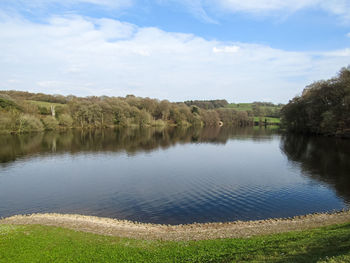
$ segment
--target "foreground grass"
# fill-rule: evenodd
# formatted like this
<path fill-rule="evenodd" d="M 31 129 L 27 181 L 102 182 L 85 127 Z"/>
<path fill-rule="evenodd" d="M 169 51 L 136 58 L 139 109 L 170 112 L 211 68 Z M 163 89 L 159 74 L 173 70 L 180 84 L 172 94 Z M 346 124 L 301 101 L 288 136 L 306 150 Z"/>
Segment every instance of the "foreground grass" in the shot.
<path fill-rule="evenodd" d="M 295 232 L 244 239 L 227 239 L 203 241 L 178 242 L 148 241 L 103 236 L 69 230 L 55 227 L 35 226 L 22 226 L 0 225 L 0 262 L 104 262 L 309 262 L 350 262 L 350 222 L 349 224 L 326 227 L 307 231 Z"/>

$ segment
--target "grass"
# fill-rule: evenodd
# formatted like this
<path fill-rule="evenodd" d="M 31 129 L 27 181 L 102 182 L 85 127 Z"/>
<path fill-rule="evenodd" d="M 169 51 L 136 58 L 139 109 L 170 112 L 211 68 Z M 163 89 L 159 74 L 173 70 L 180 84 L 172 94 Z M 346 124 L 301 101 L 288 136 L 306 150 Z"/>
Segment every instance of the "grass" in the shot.
<path fill-rule="evenodd" d="M 254 103 L 231 103 L 226 106 L 227 108 L 231 108 L 236 110 L 239 111 L 252 111 Z M 276 106 L 259 106 L 262 110 L 271 109 L 276 109 L 281 110 L 282 106 L 274 105 Z"/>
<path fill-rule="evenodd" d="M 252 108 L 253 104 L 251 103 L 231 103 L 226 106 L 227 108 L 231 108 L 236 110 L 239 111 L 247 111 L 252 110 Z"/>
<path fill-rule="evenodd" d="M 237 111 L 253 111 L 253 107 L 254 103 L 231 103 L 226 106 L 226 108 L 231 108 Z M 278 124 L 280 123 L 280 118 L 268 117 L 263 116 L 262 118 L 261 116 L 262 121 L 265 121 L 265 118 L 269 124 L 273 123 Z M 263 111 L 270 110 L 276 110 L 276 109 L 280 111 L 282 107 L 280 106 L 274 105 L 276 106 L 259 106 Z M 257 122 L 259 122 L 260 117 L 254 117 L 254 121 Z"/>
<path fill-rule="evenodd" d="M 259 122 L 260 118 L 261 119 L 263 123 L 264 122 L 266 118 L 267 122 L 268 123 L 274 123 L 279 124 L 280 122 L 280 118 L 268 117 L 254 117 L 254 122 Z"/>
<path fill-rule="evenodd" d="M 54 227 L 38 226 L 22 226 L 0 225 L 0 262 L 85 262 L 206 262 L 309 262 L 350 262 L 350 223 L 342 225 L 337 225 L 306 231 L 294 232 L 244 239 L 228 239 L 201 241 L 179 242 L 149 241 L 103 236 L 75 231 Z"/>

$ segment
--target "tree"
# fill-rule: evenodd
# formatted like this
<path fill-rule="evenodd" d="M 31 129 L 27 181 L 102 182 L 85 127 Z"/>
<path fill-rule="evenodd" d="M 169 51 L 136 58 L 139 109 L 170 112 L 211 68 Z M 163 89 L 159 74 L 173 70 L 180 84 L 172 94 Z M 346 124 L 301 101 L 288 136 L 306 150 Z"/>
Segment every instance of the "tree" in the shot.
<path fill-rule="evenodd" d="M 309 133 L 333 135 L 344 135 L 350 132 L 350 106 L 349 102 L 350 90 L 350 67 L 346 68 L 343 68 L 336 77 L 326 81 L 318 81 L 313 83 L 305 88 L 301 96 L 293 99 L 286 105 L 282 109 L 282 122 L 289 130 L 298 132 Z"/>

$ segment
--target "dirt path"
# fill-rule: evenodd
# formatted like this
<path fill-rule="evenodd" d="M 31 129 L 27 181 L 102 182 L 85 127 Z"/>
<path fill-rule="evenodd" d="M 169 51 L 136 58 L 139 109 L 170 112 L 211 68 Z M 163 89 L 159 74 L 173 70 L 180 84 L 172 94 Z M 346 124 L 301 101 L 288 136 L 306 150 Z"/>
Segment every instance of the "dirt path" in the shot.
<path fill-rule="evenodd" d="M 191 224 L 187 225 L 177 225 L 175 226 L 135 223 L 128 221 L 119 220 L 89 216 L 61 214 L 46 214 L 20 215 L 7 218 L 0 220 L 0 224 L 16 224 L 20 225 L 35 224 L 62 227 L 75 230 L 105 235 L 142 239 L 155 240 L 198 240 L 222 238 L 234 238 L 285 232 L 296 230 L 302 230 L 335 224 L 345 223 L 350 222 L 350 211 L 345 211 L 329 214 L 315 214 L 285 219 L 274 219 L 255 221 L 247 221 L 245 222 L 239 221 L 224 223 Z"/>

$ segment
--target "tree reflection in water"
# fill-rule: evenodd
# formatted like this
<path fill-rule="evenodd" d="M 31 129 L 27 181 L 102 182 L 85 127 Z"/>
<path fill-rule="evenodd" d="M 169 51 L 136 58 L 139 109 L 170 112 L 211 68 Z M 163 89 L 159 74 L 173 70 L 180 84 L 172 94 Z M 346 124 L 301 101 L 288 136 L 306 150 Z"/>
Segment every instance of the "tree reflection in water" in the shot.
<path fill-rule="evenodd" d="M 18 135 L 2 135 L 0 138 L 0 163 L 4 164 L 14 161 L 18 158 L 28 156 L 40 154 L 41 155 L 67 153 L 73 154 L 83 152 L 117 152 L 124 151 L 130 154 L 136 154 L 139 152 L 149 152 L 161 148 L 165 149 L 180 143 L 212 143 L 225 144 L 230 138 L 241 139 L 267 140 L 275 134 L 275 130 L 271 129 L 267 131 L 258 127 L 254 128 L 249 127 L 245 128 L 238 128 L 230 127 L 222 128 L 218 127 L 212 128 L 173 128 L 164 129 L 160 128 L 136 128 L 92 130 L 71 130 L 59 133 L 55 132 L 37 133 Z"/>
<path fill-rule="evenodd" d="M 345 199 L 347 203 L 350 203 L 350 140 L 341 139 L 318 136 L 305 136 L 293 134 L 284 134 L 281 139 L 281 148 L 283 152 L 287 156 L 290 161 L 298 163 L 305 175 L 320 182 L 322 182 L 333 187 L 338 195 Z"/>

